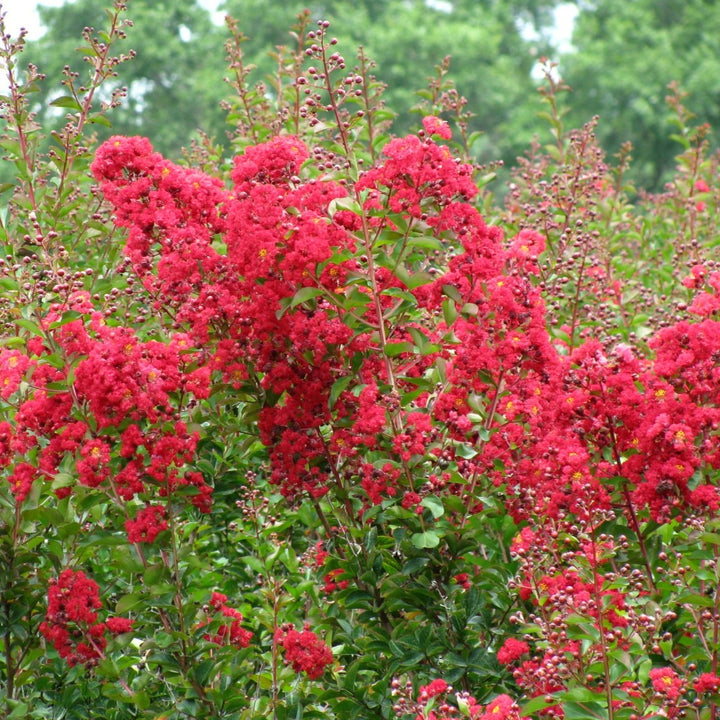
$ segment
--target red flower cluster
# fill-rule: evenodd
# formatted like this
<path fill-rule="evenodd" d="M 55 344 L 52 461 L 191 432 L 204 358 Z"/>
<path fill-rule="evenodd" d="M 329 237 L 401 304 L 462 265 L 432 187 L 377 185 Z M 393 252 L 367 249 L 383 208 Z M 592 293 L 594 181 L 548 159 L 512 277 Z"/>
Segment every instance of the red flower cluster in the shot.
<path fill-rule="evenodd" d="M 238 648 L 245 648 L 249 646 L 252 636 L 252 632 L 245 630 L 241 625 L 243 617 L 239 611 L 226 605 L 228 597 L 222 593 L 213 592 L 210 604 L 217 618 L 221 621 L 214 634 L 208 633 L 204 634 L 204 639 L 219 645 L 232 645 Z M 222 622 L 225 618 L 231 619 L 231 623 Z M 201 627 L 213 621 L 209 620 L 201 624 Z"/>
<path fill-rule="evenodd" d="M 112 486 L 115 497 L 128 502 L 140 495 L 148 502 L 154 496 L 169 498 L 178 487 L 191 486 L 197 490 L 190 501 L 204 513 L 210 508 L 212 490 L 200 474 L 188 468 L 194 460 L 198 434 L 189 434 L 184 424 L 177 421 L 179 405 L 207 395 L 210 377 L 196 368 L 198 356 L 182 334 L 173 336 L 168 343 L 141 341 L 132 329 L 107 325 L 102 315 L 94 311 L 84 295 L 70 298 L 67 304 L 52 307 L 43 322 L 49 341 L 37 337 L 28 343 L 34 356 L 3 352 L 0 363 L 5 364 L 17 407 L 13 422 L 0 424 L 0 466 L 11 466 L 7 478 L 18 503 L 23 502 L 36 479 L 53 480 L 62 467 L 74 466 L 79 484 L 87 487 Z M 162 507 L 148 503 L 153 509 L 144 511 L 127 525 L 132 540 L 152 541 L 162 527 Z M 16 373 L 21 370 L 30 380 L 20 393 Z M 54 490 L 59 497 L 66 497 L 74 489 L 69 483 Z M 57 322 L 70 309 L 81 316 L 68 322 Z M 65 368 L 58 368 L 57 355 L 65 353 Z M 38 459 L 31 463 L 26 460 L 30 455 Z"/>
<path fill-rule="evenodd" d="M 529 646 L 526 642 L 518 640 L 514 638 L 508 638 L 497 653 L 498 662 L 503 665 L 507 665 L 516 661 L 530 650 Z"/>
<path fill-rule="evenodd" d="M 422 121 L 425 132 L 429 135 L 436 135 L 447 140 L 451 139 L 452 133 L 448 123 L 435 116 L 425 116 Z"/>
<path fill-rule="evenodd" d="M 311 679 L 317 679 L 321 677 L 328 666 L 332 665 L 334 660 L 331 649 L 314 633 L 309 629 L 309 625 L 305 624 L 303 631 L 299 632 L 293 626 L 284 626 L 275 633 L 275 643 L 283 648 L 286 662 L 291 665 L 296 674 L 303 672 Z"/>
<path fill-rule="evenodd" d="M 449 693 L 453 690 L 443 679 L 435 679 L 429 684 L 420 688 L 416 704 L 419 711 L 414 720 L 459 720 L 463 717 L 467 717 L 473 720 L 528 720 L 521 716 L 519 706 L 507 695 L 503 694 L 498 696 L 483 708 L 474 697 L 465 692 L 456 693 L 456 706 L 441 697 Z"/>
<path fill-rule="evenodd" d="M 75 571 L 69 568 L 62 572 L 57 580 L 51 582 L 48 592 L 48 607 L 45 620 L 40 626 L 41 633 L 70 665 L 95 663 L 104 656 L 108 632 L 114 635 L 131 631 L 132 621 L 125 618 L 111 618 L 104 622 L 99 621 L 97 612 L 102 606 L 99 596 L 99 587 L 95 581 L 86 577 L 82 571 Z"/>
<path fill-rule="evenodd" d="M 426 704 L 429 699 L 445 693 L 448 689 L 448 684 L 442 679 L 435 679 L 430 684 L 420 687 L 418 695 L 418 701 Z"/>
<path fill-rule="evenodd" d="M 356 190 L 369 190 L 369 198 L 366 202 L 366 210 L 385 210 L 381 197 L 389 191 L 388 208 L 392 212 L 419 218 L 426 212 L 420 205 L 427 206 L 429 200 L 443 206 L 451 202 L 454 197 L 459 196 L 467 200 L 477 195 L 478 190 L 472 179 L 472 166 L 468 164 L 457 164 L 448 149 L 430 140 L 424 141 L 414 135 L 391 140 L 382 151 L 388 160 L 381 166 L 367 171 L 356 184 Z M 430 126 L 435 130 L 441 129 L 440 125 L 431 122 Z"/>
<path fill-rule="evenodd" d="M 162 506 L 150 505 L 139 512 L 134 519 L 128 519 L 125 523 L 129 543 L 153 543 L 160 533 L 168 528 L 168 523 L 165 519 L 166 515 L 166 509 Z"/>
<path fill-rule="evenodd" d="M 21 381 L 30 368 L 34 366 L 33 361 L 18 350 L 1 349 L 0 352 L 0 396 L 5 401 L 18 390 Z"/>
<path fill-rule="evenodd" d="M 345 570 L 341 568 L 337 568 L 325 574 L 323 580 L 324 584 L 323 589 L 324 593 L 329 594 L 338 590 L 345 590 L 349 585 L 349 580 L 343 577 Z"/>
<path fill-rule="evenodd" d="M 693 689 L 700 694 L 716 694 L 720 689 L 720 677 L 712 673 L 702 673 L 693 684 Z"/>
<path fill-rule="evenodd" d="M 681 697 L 681 692 L 684 687 L 684 683 L 675 670 L 669 667 L 663 667 L 650 670 L 649 675 L 652 685 L 656 692 L 672 704 L 675 704 Z"/>
<path fill-rule="evenodd" d="M 328 394 L 345 353 L 353 332 L 329 311 L 329 304 L 313 300 L 314 308 L 287 313 L 287 304 L 300 289 L 311 288 L 335 293 L 344 286 L 348 263 L 327 263 L 337 248 L 353 248 L 354 241 L 345 228 L 328 217 L 329 202 L 347 195 L 346 189 L 330 181 L 301 182 L 297 175 L 309 151 L 298 138 L 280 137 L 249 149 L 236 162 L 231 176 L 236 188 L 232 196 L 211 178 L 174 166 L 152 150 L 148 143 L 138 138 L 111 138 L 99 151 L 93 170 L 107 199 L 115 206 L 117 224 L 130 229 L 126 252 L 145 285 L 155 291 L 158 307 L 186 326 L 191 342 L 202 345 L 212 360 L 206 370 L 218 370 L 233 386 L 247 378 L 249 365 L 262 374 L 262 391 L 275 396 L 285 395 L 284 403 L 263 408 L 260 419 L 261 439 L 272 448 L 273 478 L 288 496 L 304 490 L 320 495 L 325 492 L 324 448 L 317 431 L 329 417 Z M 227 252 L 220 254 L 211 239 L 221 233 Z"/>

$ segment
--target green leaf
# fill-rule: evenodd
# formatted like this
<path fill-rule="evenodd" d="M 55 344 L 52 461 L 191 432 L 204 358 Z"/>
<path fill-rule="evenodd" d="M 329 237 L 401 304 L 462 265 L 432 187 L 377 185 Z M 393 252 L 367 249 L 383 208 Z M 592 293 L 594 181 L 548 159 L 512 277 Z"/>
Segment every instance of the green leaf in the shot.
<path fill-rule="evenodd" d="M 430 236 L 415 236 L 408 239 L 407 245 L 411 247 L 417 247 L 425 249 L 438 250 L 442 250 L 443 246 L 442 242 L 438 238 Z"/>
<path fill-rule="evenodd" d="M 83 317 L 81 313 L 72 310 L 68 310 L 62 314 L 60 319 L 50 324 L 49 328 L 54 329 L 62 326 Z"/>
<path fill-rule="evenodd" d="M 603 704 L 605 699 L 604 695 L 588 688 L 577 685 L 563 692 L 563 699 L 571 700 L 577 702 L 590 702 L 594 701 Z"/>
<path fill-rule="evenodd" d="M 133 593 L 122 596 L 118 601 L 116 605 L 115 612 L 119 615 L 123 615 L 144 602 L 144 599 L 142 595 L 138 593 Z"/>
<path fill-rule="evenodd" d="M 547 701 L 544 696 L 539 696 L 532 699 L 524 705 L 522 707 L 520 711 L 520 715 L 527 715 L 552 706 L 558 703 L 558 700 L 554 699 Z"/>
<path fill-rule="evenodd" d="M 16 320 L 15 319 L 15 324 L 29 331 L 34 335 L 39 336 L 45 336 L 43 331 L 38 324 L 28 319 L 21 318 Z"/>
<path fill-rule="evenodd" d="M 571 702 L 563 702 L 562 705 L 565 720 L 586 720 L 593 717 L 607 717 L 606 707 L 606 703 L 588 702 L 579 703 Z"/>
<path fill-rule="evenodd" d="M 411 290 L 433 282 L 434 278 L 428 272 L 420 271 L 408 276 L 405 280 L 407 287 Z"/>
<path fill-rule="evenodd" d="M 440 542 L 439 536 L 434 531 L 427 531 L 420 533 L 416 533 L 412 535 L 411 540 L 412 544 L 418 549 L 429 548 L 433 548 L 438 546 Z"/>
<path fill-rule="evenodd" d="M 443 316 L 445 324 L 448 328 L 452 326 L 457 318 L 458 314 L 455 302 L 450 298 L 443 300 L 442 306 Z"/>
<path fill-rule="evenodd" d="M 451 285 L 444 285 L 442 289 L 443 293 L 448 297 L 458 303 L 462 303 L 463 299 L 458 289 Z"/>
<path fill-rule="evenodd" d="M 19 718 L 24 718 L 28 717 L 29 707 L 27 704 L 21 701 L 17 701 L 17 703 L 10 714 L 7 716 L 8 720 Z"/>
<path fill-rule="evenodd" d="M 330 391 L 328 403 L 328 407 L 332 408 L 343 391 L 347 389 L 351 382 L 357 378 L 351 375 L 347 375 L 336 380 L 333 384 Z"/>
<path fill-rule="evenodd" d="M 76 99 L 71 96 L 62 96 L 57 98 L 49 103 L 50 106 L 67 108 L 75 110 L 79 112 L 82 111 L 82 107 L 77 101 Z"/>
<path fill-rule="evenodd" d="M 409 342 L 399 342 L 397 343 L 387 343 L 384 347 L 385 353 L 388 357 L 394 357 L 403 353 L 412 353 L 414 350 L 414 345 Z"/>
<path fill-rule="evenodd" d="M 98 124 L 112 129 L 112 123 L 103 113 L 97 113 L 90 116 L 87 121 L 90 124 Z"/>
<path fill-rule="evenodd" d="M 302 303 L 315 298 L 323 294 L 323 290 L 321 288 L 313 287 L 304 287 L 297 291 L 290 302 L 290 307 L 291 309 Z"/>
<path fill-rule="evenodd" d="M 406 290 L 400 288 L 392 287 L 386 289 L 382 291 L 382 294 L 387 296 L 396 297 L 407 301 L 413 306 L 417 306 L 417 300 L 415 296 L 411 293 Z"/>
<path fill-rule="evenodd" d="M 348 210 L 358 215 L 362 215 L 362 209 L 355 199 L 348 196 L 345 197 L 335 198 L 328 204 L 328 215 L 331 217 L 340 210 Z"/>
<path fill-rule="evenodd" d="M 425 557 L 416 557 L 410 559 L 403 567 L 401 571 L 403 575 L 410 575 L 419 570 L 429 563 L 429 558 Z"/>
<path fill-rule="evenodd" d="M 442 517 L 444 513 L 444 509 L 442 501 L 438 498 L 433 496 L 428 496 L 422 499 L 420 504 L 424 507 L 429 509 L 435 519 Z"/>

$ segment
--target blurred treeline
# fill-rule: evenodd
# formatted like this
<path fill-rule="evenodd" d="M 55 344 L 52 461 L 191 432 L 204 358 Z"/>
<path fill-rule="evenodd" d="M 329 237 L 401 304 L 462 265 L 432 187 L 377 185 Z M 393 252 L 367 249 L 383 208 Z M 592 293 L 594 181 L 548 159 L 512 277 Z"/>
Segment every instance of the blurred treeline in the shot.
<path fill-rule="evenodd" d="M 259 82 L 274 72 L 276 46 L 293 44 L 289 30 L 305 7 L 315 19 L 327 19 L 350 68 L 359 44 L 377 64 L 375 75 L 388 86 L 385 103 L 398 114 L 392 131 L 399 134 L 416 127 L 420 119 L 412 113 L 438 64 L 451 55 L 450 75 L 472 114 L 471 129 L 483 131 L 472 149 L 479 162 L 501 159 L 511 165 L 528 150 L 534 135 L 545 130 L 537 115 L 540 109 L 538 62 L 543 55 L 557 61 L 559 73 L 573 91 L 566 101 L 565 126 L 576 127 L 599 114 L 598 138 L 610 157 L 627 141 L 633 143 L 634 182 L 651 192 L 661 189 L 678 152 L 666 100 L 668 83 L 675 80 L 690 96 L 686 103 L 700 119 L 720 129 L 720 3 L 713 0 L 590 0 L 560 3 L 556 0 L 351 0 L 225 0 L 219 10 L 237 19 L 241 31 L 249 37 L 244 46 L 245 60 L 256 67 L 252 77 Z M 221 79 L 227 74 L 224 45 L 228 33 L 224 26 L 213 24 L 210 12 L 195 0 L 128 0 L 128 16 L 134 21 L 123 51 L 135 49 L 136 59 L 121 66 L 117 84 L 129 87 L 129 99 L 111 115 L 114 133 L 148 135 L 157 149 L 176 158 L 200 128 L 221 144 L 226 141 L 226 114 L 220 103 L 231 89 Z M 76 49 L 84 26 L 104 27 L 106 0 L 69 0 L 64 6 L 39 8 L 46 32 L 40 39 L 28 42 L 25 57 L 49 77 L 36 96 L 40 122 L 60 122 L 65 110 L 48 104 L 58 95 L 64 65 L 82 74 L 89 72 Z M 578 8 L 571 48 L 562 52 L 552 44 L 553 11 L 561 4 Z"/>

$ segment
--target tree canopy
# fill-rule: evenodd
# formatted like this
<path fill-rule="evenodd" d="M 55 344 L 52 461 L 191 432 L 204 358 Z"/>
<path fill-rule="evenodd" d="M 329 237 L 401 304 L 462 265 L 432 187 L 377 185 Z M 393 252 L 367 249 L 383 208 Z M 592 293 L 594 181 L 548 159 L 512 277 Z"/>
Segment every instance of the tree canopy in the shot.
<path fill-rule="evenodd" d="M 223 76 L 224 56 L 220 30 L 212 24 L 209 13 L 194 0 L 131 0 L 127 13 L 132 22 L 123 52 L 135 51 L 135 58 L 119 67 L 115 87 L 128 87 L 127 99 L 111 115 L 112 131 L 123 134 L 149 134 L 159 149 L 177 156 L 180 146 L 187 144 L 198 127 L 211 134 L 222 133 L 225 120 L 218 104 L 224 90 L 216 78 Z M 47 30 L 40 39 L 27 43 L 26 57 L 52 80 L 61 76 L 68 58 L 74 58 L 69 70 L 79 74 L 77 81 L 81 85 L 92 70 L 92 56 L 74 52 L 84 27 L 103 27 L 107 21 L 104 2 L 96 0 L 76 0 L 57 7 L 39 5 L 40 20 Z M 41 118 L 47 121 L 61 114 L 50 106 L 53 81 L 45 87 L 41 84 L 37 102 Z"/>
<path fill-rule="evenodd" d="M 554 0 L 504 0 L 500 2 L 415 2 L 366 0 L 352 5 L 336 0 L 309 4 L 312 20 L 328 19 L 349 64 L 353 63 L 358 46 L 364 46 L 366 55 L 377 63 L 377 78 L 391 87 L 385 101 L 398 115 L 395 131 L 403 133 L 416 123 L 409 111 L 420 101 L 417 91 L 427 87 L 445 57 L 451 56 L 451 75 L 460 95 L 466 97 L 474 115 L 471 128 L 485 133 L 474 151 L 483 160 L 502 158 L 511 162 L 527 145 L 538 105 L 531 71 L 538 56 L 550 49 L 541 32 L 549 27 Z M 141 132 L 152 137 L 157 148 L 176 155 L 180 146 L 186 144 L 196 128 L 201 128 L 222 142 L 224 136 L 222 113 L 219 106 L 228 89 L 216 80 L 222 65 L 225 30 L 212 24 L 209 13 L 194 0 L 131 0 L 128 11 L 133 23 L 126 46 L 134 48 L 138 56 L 121 69 L 117 84 L 129 87 L 128 100 L 112 120 L 115 133 Z M 292 43 L 289 29 L 306 6 L 306 2 L 268 3 L 263 0 L 227 0 L 220 8 L 239 20 L 239 30 L 248 38 L 244 46 L 247 62 L 256 66 L 253 78 L 259 82 L 274 70 L 276 62 L 269 49 Z M 27 58 L 49 75 L 59 76 L 84 26 L 101 24 L 103 17 L 102 3 L 95 0 L 76 0 L 59 7 L 40 6 L 41 19 L 48 31 L 38 40 L 28 44 Z M 49 98 L 40 93 L 38 107 L 46 118 Z M 534 40 L 524 38 L 523 28 L 540 31 Z M 83 73 L 80 57 L 71 70 Z"/>
<path fill-rule="evenodd" d="M 238 28 L 247 38 L 242 47 L 253 80 L 259 82 L 275 72 L 277 61 L 272 49 L 294 43 L 289 30 L 306 6 L 312 20 L 327 19 L 349 66 L 353 66 L 358 45 L 375 62 L 377 79 L 389 86 L 384 101 L 397 115 L 393 128 L 399 135 L 418 125 L 411 111 L 422 101 L 418 93 L 437 77 L 437 68 L 450 56 L 449 76 L 472 114 L 469 129 L 481 133 L 471 149 L 480 162 L 500 159 L 512 165 L 526 150 L 538 128 L 537 62 L 544 55 L 558 60 L 560 73 L 572 88 L 566 126 L 580 126 L 596 114 L 601 117 L 597 130 L 602 148 L 614 154 L 624 141 L 633 142 L 637 183 L 650 190 L 660 189 L 680 147 L 673 139 L 666 99 L 668 83 L 675 81 L 691 95 L 687 106 L 712 125 L 720 123 L 720 5 L 706 0 L 636 0 L 579 0 L 572 47 L 561 55 L 552 45 L 550 32 L 558 0 L 364 0 L 350 4 L 341 0 L 324 0 L 269 3 L 264 0 L 224 0 L 219 9 L 238 20 Z M 195 0 L 129 0 L 128 13 L 133 22 L 125 45 L 137 52 L 134 60 L 121 66 L 115 85 L 128 87 L 127 101 L 111 115 L 113 133 L 149 135 L 158 149 L 176 158 L 200 128 L 220 143 L 225 143 L 227 126 L 221 103 L 231 90 L 222 81 L 227 30 L 212 23 L 210 13 Z M 76 57 L 70 71 L 80 73 L 79 83 L 89 70 L 74 50 L 84 26 L 103 24 L 103 0 L 73 0 L 60 7 L 40 6 L 40 17 L 48 32 L 28 45 L 26 58 L 51 77 L 61 76 L 67 57 Z M 61 112 L 50 104 L 54 98 L 41 88 L 36 105 L 41 121 L 61 121 Z"/>
<path fill-rule="evenodd" d="M 659 189 L 674 164 L 674 157 L 681 147 L 669 137 L 674 132 L 666 102 L 668 84 L 675 80 L 689 96 L 688 105 L 698 117 L 716 127 L 720 126 L 720 4 L 706 0 L 637 0 L 631 3 L 620 0 L 596 0 L 580 3 L 573 38 L 574 50 L 565 54 L 560 61 L 561 73 L 573 90 L 568 121 L 572 126 L 581 124 L 597 113 L 600 117 L 598 135 L 602 146 L 609 152 L 616 152 L 624 141 L 632 141 L 638 181 L 645 187 Z"/>
<path fill-rule="evenodd" d="M 366 55 L 377 62 L 377 78 L 389 86 L 386 96 L 387 105 L 399 114 L 394 127 L 398 134 L 407 131 L 414 123 L 410 110 L 420 102 L 417 91 L 427 87 L 437 65 L 450 55 L 450 76 L 473 114 L 471 129 L 483 131 L 483 136 L 474 150 L 481 160 L 503 159 L 510 162 L 528 146 L 539 105 L 532 70 L 539 56 L 549 53 L 551 47 L 542 34 L 550 25 L 556 0 L 524 0 L 435 2 L 391 0 L 386 2 L 367 0 L 351 5 L 341 0 L 328 0 L 308 5 L 300 1 L 269 5 L 263 0 L 226 0 L 224 7 L 229 14 L 241 19 L 240 29 L 248 36 L 247 56 L 258 68 L 259 78 L 272 70 L 272 63 L 266 48 L 288 43 L 287 29 L 302 9 L 308 6 L 314 19 L 328 19 L 349 63 L 357 46 L 363 45 Z M 534 31 L 536 39 L 526 39 L 523 28 Z"/>

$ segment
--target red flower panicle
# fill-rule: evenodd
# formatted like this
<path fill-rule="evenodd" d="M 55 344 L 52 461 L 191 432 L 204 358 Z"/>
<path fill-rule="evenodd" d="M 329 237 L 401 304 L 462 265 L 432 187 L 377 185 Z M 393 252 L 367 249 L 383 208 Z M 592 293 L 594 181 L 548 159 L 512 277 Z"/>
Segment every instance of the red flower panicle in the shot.
<path fill-rule="evenodd" d="M 219 645 L 230 645 L 240 648 L 247 648 L 252 638 L 252 633 L 241 626 L 243 616 L 239 611 L 227 605 L 228 597 L 221 593 L 213 592 L 210 603 L 213 613 L 208 613 L 216 620 L 221 622 L 214 633 L 204 633 L 204 639 Z M 209 620 L 200 625 L 206 625 L 211 621 Z M 229 624 L 226 620 L 230 620 Z"/>
<path fill-rule="evenodd" d="M 309 628 L 309 624 L 306 623 L 301 633 L 291 626 L 285 626 L 277 631 L 275 635 L 275 643 L 283 648 L 286 662 L 291 665 L 296 674 L 303 672 L 311 679 L 317 679 L 322 676 L 326 668 L 332 664 L 334 660 L 331 649 L 314 633 Z"/>
<path fill-rule="evenodd" d="M 153 543 L 159 534 L 168 528 L 168 523 L 166 519 L 166 511 L 164 507 L 151 505 L 146 507 L 139 512 L 134 519 L 129 519 L 125 522 L 125 526 L 128 536 L 128 542 L 133 543 Z"/>
<path fill-rule="evenodd" d="M 681 691 L 684 687 L 684 683 L 675 670 L 669 667 L 663 667 L 650 670 L 649 675 L 652 685 L 656 692 L 672 703 L 680 699 L 681 695 Z"/>
<path fill-rule="evenodd" d="M 521 656 L 529 652 L 529 646 L 526 642 L 518 640 L 514 638 L 507 638 L 502 647 L 498 650 L 497 655 L 498 662 L 503 665 L 507 665 L 512 663 L 519 659 Z"/>
<path fill-rule="evenodd" d="M 448 140 L 452 138 L 452 133 L 450 127 L 447 122 L 435 116 L 425 116 L 422 121 L 425 132 L 429 135 L 436 135 L 444 139 Z"/>
<path fill-rule="evenodd" d="M 132 621 L 125 618 L 111 618 L 104 622 L 99 621 L 98 611 L 102 606 L 97 583 L 82 572 L 68 568 L 64 570 L 56 581 L 52 581 L 48 590 L 48 607 L 45 620 L 40 626 L 41 633 L 54 647 L 70 666 L 77 664 L 94 664 L 104 656 L 104 651 L 107 644 L 106 632 L 113 634 L 129 632 L 132 627 Z"/>

